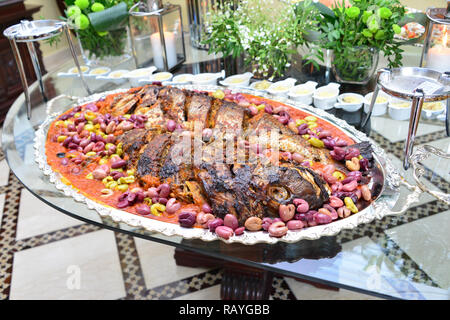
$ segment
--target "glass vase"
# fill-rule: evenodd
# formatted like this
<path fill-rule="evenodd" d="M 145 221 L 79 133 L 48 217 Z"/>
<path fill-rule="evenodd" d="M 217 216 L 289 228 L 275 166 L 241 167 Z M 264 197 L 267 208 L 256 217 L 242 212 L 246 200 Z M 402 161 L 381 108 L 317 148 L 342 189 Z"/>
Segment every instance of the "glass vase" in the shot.
<path fill-rule="evenodd" d="M 77 38 L 80 46 L 83 59 L 86 65 L 91 66 L 114 66 L 124 62 L 132 58 L 131 49 L 131 45 L 128 27 L 125 27 L 103 33 L 98 33 L 91 27 L 86 30 L 77 30 Z"/>
<path fill-rule="evenodd" d="M 374 74 L 378 64 L 379 56 L 379 50 L 376 48 L 365 46 L 352 47 L 344 48 L 339 52 L 334 51 L 331 58 L 331 63 L 333 72 L 337 81 L 341 83 L 360 84 L 367 84 Z"/>

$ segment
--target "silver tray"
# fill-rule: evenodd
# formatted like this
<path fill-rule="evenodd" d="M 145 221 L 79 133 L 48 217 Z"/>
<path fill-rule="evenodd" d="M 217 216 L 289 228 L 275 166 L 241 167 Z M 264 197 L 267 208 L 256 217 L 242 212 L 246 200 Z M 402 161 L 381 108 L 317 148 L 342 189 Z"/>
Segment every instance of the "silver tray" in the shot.
<path fill-rule="evenodd" d="M 267 94 L 261 94 L 249 89 L 231 89 L 232 93 L 246 93 L 284 103 L 289 106 L 309 113 L 336 126 L 356 142 L 369 141 L 372 145 L 375 162 L 371 186 L 377 185 L 378 194 L 375 200 L 366 208 L 346 218 L 337 220 L 328 224 L 305 228 L 297 231 L 290 231 L 284 236 L 280 238 L 271 237 L 267 232 L 261 231 L 255 232 L 245 231 L 243 235 L 233 236 L 227 240 L 223 239 L 206 229 L 194 228 L 184 228 L 176 224 L 163 222 L 153 219 L 135 215 L 122 210 L 107 207 L 84 196 L 75 189 L 63 183 L 60 174 L 53 171 L 47 162 L 45 154 L 45 144 L 48 130 L 51 122 L 62 113 L 52 111 L 53 105 L 56 100 L 63 98 L 69 98 L 78 105 L 96 101 L 110 94 L 126 91 L 129 89 L 117 89 L 117 90 L 100 93 L 83 98 L 71 97 L 63 95 L 55 98 L 48 103 L 47 117 L 36 132 L 34 143 L 35 153 L 35 159 L 43 173 L 48 176 L 50 181 L 67 196 L 73 197 L 76 201 L 83 202 L 91 209 L 95 210 L 102 216 L 110 216 L 114 221 L 125 223 L 134 227 L 142 228 L 149 231 L 161 233 L 167 236 L 179 236 L 189 239 L 200 239 L 206 241 L 221 240 L 227 243 L 240 243 L 250 245 L 258 243 L 264 243 L 273 244 L 279 241 L 291 243 L 305 239 L 314 240 L 324 236 L 333 236 L 345 229 L 352 229 L 363 223 L 368 223 L 376 219 L 380 219 L 389 215 L 399 215 L 406 211 L 410 206 L 419 201 L 419 196 L 422 192 L 421 188 L 408 184 L 387 157 L 384 151 L 371 139 L 345 122 L 322 110 L 310 106 L 300 105 L 296 102 L 285 98 L 275 98 Z M 178 85 L 177 87 L 182 89 L 208 91 L 213 92 L 224 87 L 210 86 Z M 399 199 L 401 185 L 410 190 L 409 195 L 405 198 Z M 394 207 L 399 209 L 394 211 Z"/>

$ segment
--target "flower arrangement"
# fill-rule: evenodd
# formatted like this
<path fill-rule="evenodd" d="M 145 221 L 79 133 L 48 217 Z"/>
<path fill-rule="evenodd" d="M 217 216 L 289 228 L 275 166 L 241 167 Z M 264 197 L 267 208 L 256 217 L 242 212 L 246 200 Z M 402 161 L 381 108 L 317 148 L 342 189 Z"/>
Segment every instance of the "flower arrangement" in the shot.
<path fill-rule="evenodd" d="M 208 34 L 204 44 L 210 45 L 209 53 L 221 53 L 225 56 L 238 57 L 245 52 L 245 62 L 252 65 L 252 72 L 267 77 L 273 78 L 277 76 L 281 76 L 290 65 L 290 55 L 296 52 L 297 46 L 307 44 L 306 37 L 309 32 L 318 29 L 319 14 L 310 0 L 290 5 L 278 1 L 268 0 L 263 1 L 257 0 L 241 0 L 236 6 L 234 1 L 228 1 L 216 7 L 214 12 L 209 14 L 207 29 Z"/>
<path fill-rule="evenodd" d="M 401 66 L 401 55 L 403 51 L 400 47 L 400 42 L 394 40 L 394 35 L 401 33 L 401 27 L 397 24 L 405 17 L 405 8 L 401 5 L 399 0 L 350 0 L 346 2 L 347 6 L 336 0 L 331 10 L 319 3 L 315 4 L 322 14 L 323 18 L 320 28 L 322 36 L 319 42 L 321 47 L 325 49 L 332 49 L 334 57 L 333 62 L 333 68 L 338 71 L 339 75 L 343 80 L 358 81 L 368 81 L 376 66 L 379 51 L 383 52 L 388 61 L 388 66 L 392 68 Z M 373 55 L 376 54 L 376 62 Z"/>
<path fill-rule="evenodd" d="M 65 0 L 67 8 L 65 11 L 66 16 L 65 18 L 71 28 L 75 29 L 83 49 L 87 51 L 89 58 L 97 58 L 101 59 L 110 56 L 119 56 L 123 54 L 126 45 L 127 33 L 125 26 L 126 18 L 128 14 L 128 9 L 137 1 L 131 0 L 124 1 L 114 0 L 98 0 L 94 1 L 86 0 Z"/>

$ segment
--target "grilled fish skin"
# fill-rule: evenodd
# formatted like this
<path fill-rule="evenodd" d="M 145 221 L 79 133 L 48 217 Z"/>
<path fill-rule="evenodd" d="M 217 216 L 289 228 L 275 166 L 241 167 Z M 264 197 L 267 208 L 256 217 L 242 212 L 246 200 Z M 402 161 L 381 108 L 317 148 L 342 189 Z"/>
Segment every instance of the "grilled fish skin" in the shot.
<path fill-rule="evenodd" d="M 159 174 L 163 162 L 167 154 L 169 148 L 173 141 L 170 133 L 164 133 L 162 134 L 156 135 L 145 145 L 137 163 L 137 176 L 140 180 L 140 182 L 143 186 L 148 187 L 156 186 L 160 183 Z"/>
<path fill-rule="evenodd" d="M 168 118 L 173 120 L 178 123 L 181 124 L 186 120 L 185 115 L 185 109 L 186 95 L 184 91 L 180 89 L 172 87 L 165 87 L 159 91 L 159 98 L 161 99 L 161 103 L 162 109 L 165 114 Z"/>
<path fill-rule="evenodd" d="M 193 93 L 189 98 L 188 96 L 186 109 L 187 121 L 191 123 L 198 122 L 202 130 L 207 126 L 207 120 L 208 116 L 212 103 L 212 98 L 207 95 L 198 93 Z M 193 126 L 190 127 L 193 128 Z"/>

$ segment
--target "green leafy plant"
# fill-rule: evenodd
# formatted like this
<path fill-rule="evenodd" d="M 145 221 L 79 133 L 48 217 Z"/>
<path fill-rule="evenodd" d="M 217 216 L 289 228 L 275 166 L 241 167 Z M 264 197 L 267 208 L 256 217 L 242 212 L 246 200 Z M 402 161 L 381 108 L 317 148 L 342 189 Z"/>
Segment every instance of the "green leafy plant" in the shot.
<path fill-rule="evenodd" d="M 129 8 L 138 1 L 132 0 L 125 1 L 111 0 L 98 0 L 94 1 L 86 0 L 65 0 L 67 7 L 65 11 L 66 16 L 65 18 L 71 28 L 75 29 L 78 37 L 84 50 L 87 50 L 90 59 L 95 57 L 100 59 L 109 56 L 119 56 L 123 54 L 126 43 L 127 32 L 125 28 L 126 19 Z"/>
<path fill-rule="evenodd" d="M 226 1 L 215 8 L 214 12 L 209 15 L 207 30 L 207 39 L 202 43 L 210 45 L 209 53 L 221 53 L 225 56 L 238 57 L 245 53 L 245 62 L 252 66 L 252 71 L 266 77 L 282 76 L 285 71 L 290 65 L 290 58 L 299 45 L 307 45 L 306 37 L 311 31 L 318 30 L 317 23 L 319 15 L 311 0 L 307 0 L 293 5 L 284 4 L 270 0 L 244 0 L 242 1 Z"/>
<path fill-rule="evenodd" d="M 399 0 L 348 0 L 350 6 L 346 7 L 338 1 L 331 9 L 319 3 L 314 4 L 321 12 L 323 19 L 319 27 L 322 34 L 319 40 L 319 45 L 325 49 L 332 49 L 334 56 L 333 64 L 335 69 L 340 71 L 340 76 L 357 81 L 362 80 L 367 77 L 368 68 L 372 68 L 373 53 L 383 52 L 388 61 L 388 66 L 392 68 L 401 66 L 402 51 L 400 47 L 401 43 L 394 39 L 394 35 L 400 33 L 400 28 L 398 24 L 405 16 L 405 9 Z M 362 48 L 356 55 L 355 48 Z"/>

